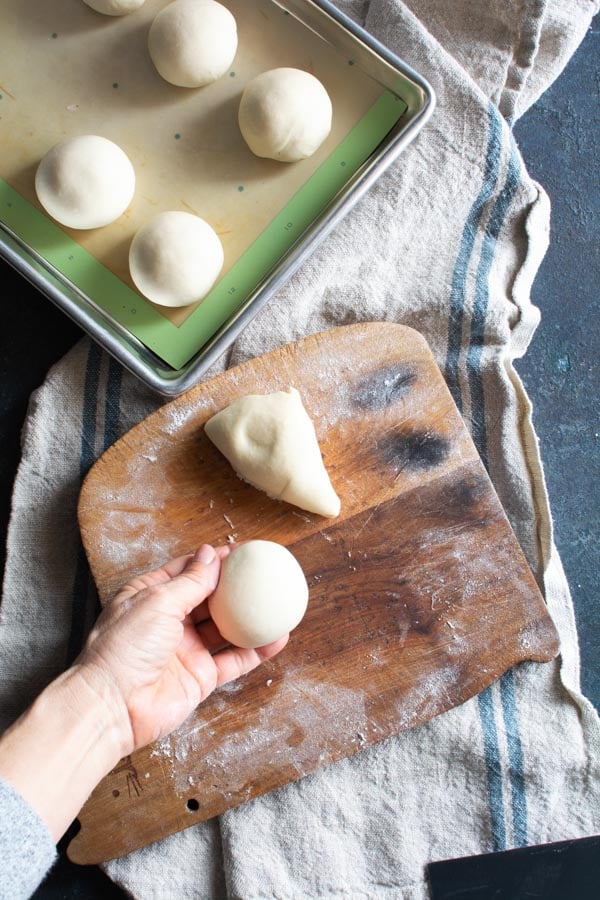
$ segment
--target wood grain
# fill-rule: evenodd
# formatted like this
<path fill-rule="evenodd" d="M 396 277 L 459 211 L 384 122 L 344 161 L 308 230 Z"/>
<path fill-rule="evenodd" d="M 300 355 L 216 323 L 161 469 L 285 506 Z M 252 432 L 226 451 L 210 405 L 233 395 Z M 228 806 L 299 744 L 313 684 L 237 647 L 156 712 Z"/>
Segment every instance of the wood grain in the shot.
<path fill-rule="evenodd" d="M 99 862 L 126 853 L 278 787 L 452 708 L 478 693 L 518 661 L 549 661 L 558 651 L 557 636 L 543 600 L 491 484 L 425 341 L 415 331 L 398 325 L 368 324 L 336 329 L 275 351 L 199 386 L 145 420 L 110 449 L 91 470 L 80 496 L 79 521 L 88 558 L 104 603 L 134 572 L 145 571 L 206 541 L 265 537 L 286 544 L 302 564 L 311 589 L 308 613 L 281 656 L 212 695 L 173 736 L 124 760 L 98 787 L 80 814 L 82 829 L 69 846 L 70 859 L 83 863 Z M 202 426 L 212 414 L 243 394 L 268 392 L 295 385 L 315 423 L 326 466 L 343 503 L 340 518 L 331 521 L 271 500 L 235 477 L 229 465 L 206 438 Z"/>

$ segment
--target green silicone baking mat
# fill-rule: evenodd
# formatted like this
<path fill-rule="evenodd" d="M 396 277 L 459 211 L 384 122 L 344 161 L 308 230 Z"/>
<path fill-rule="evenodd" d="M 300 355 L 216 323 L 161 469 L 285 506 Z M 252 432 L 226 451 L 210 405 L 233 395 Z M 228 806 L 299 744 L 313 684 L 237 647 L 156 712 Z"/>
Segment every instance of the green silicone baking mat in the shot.
<path fill-rule="evenodd" d="M 164 82 L 154 70 L 147 52 L 147 34 L 151 20 L 166 3 L 161 0 L 148 0 L 137 13 L 119 18 L 97 15 L 80 0 L 0 0 L 0 219 L 24 243 L 74 285 L 82 293 L 174 369 L 182 367 L 225 324 L 350 179 L 404 114 L 407 105 L 272 0 L 222 0 L 237 18 L 240 46 L 230 71 L 215 83 L 199 90 L 177 88 Z M 132 160 L 136 173 L 136 193 L 131 207 L 118 221 L 105 228 L 82 233 L 61 227 L 48 218 L 35 198 L 34 177 L 38 161 L 50 147 L 67 136 L 89 133 L 100 134 L 118 143 Z M 143 299 L 132 284 L 127 267 L 128 248 L 135 231 L 157 213 L 170 208 L 196 212 L 212 224 L 225 247 L 225 264 L 219 281 L 202 303 L 180 310 L 165 310 Z M 237 126 L 237 108 L 245 83 L 261 71 L 283 65 L 309 70 L 324 83 L 333 101 L 334 123 L 331 135 L 312 158 L 291 165 L 255 158 L 244 144 Z"/>

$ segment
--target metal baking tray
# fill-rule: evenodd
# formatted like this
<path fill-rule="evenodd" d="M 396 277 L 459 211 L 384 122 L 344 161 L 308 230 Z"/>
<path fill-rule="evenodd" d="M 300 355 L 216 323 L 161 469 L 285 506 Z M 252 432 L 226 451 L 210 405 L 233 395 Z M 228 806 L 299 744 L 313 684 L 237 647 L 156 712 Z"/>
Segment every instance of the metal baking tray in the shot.
<path fill-rule="evenodd" d="M 222 0 L 238 21 L 239 49 L 230 72 L 213 84 L 194 92 L 166 84 L 153 69 L 147 53 L 147 27 L 166 0 L 148 0 L 138 12 L 123 18 L 101 17 L 82 3 L 40 0 L 0 0 L 0 118 L 4 130 L 0 154 L 0 254 L 133 373 L 161 394 L 172 397 L 190 388 L 225 350 L 420 130 L 433 111 L 435 98 L 427 82 L 326 0 Z M 137 173 L 136 195 L 128 211 L 111 226 L 87 232 L 71 231 L 52 222 L 39 205 L 34 190 L 35 168 L 46 151 L 65 136 L 96 132 L 114 140 L 129 154 Z M 162 209 L 188 209 L 208 220 L 220 235 L 225 251 L 225 266 L 215 287 L 200 304 L 181 310 L 164 310 L 143 299 L 132 284 L 127 267 L 128 246 L 137 228 Z M 237 125 L 237 107 L 244 84 L 258 72 L 281 65 L 301 67 L 321 78 L 332 98 L 335 122 L 330 137 L 311 159 L 290 165 L 254 158 L 242 140 Z"/>

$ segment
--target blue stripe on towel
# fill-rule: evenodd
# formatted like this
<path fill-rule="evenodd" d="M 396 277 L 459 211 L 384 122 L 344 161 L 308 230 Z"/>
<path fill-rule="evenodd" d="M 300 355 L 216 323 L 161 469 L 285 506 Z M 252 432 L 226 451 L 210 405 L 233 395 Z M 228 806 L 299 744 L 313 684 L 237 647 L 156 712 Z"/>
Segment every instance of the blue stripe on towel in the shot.
<path fill-rule="evenodd" d="M 80 458 L 80 479 L 83 480 L 96 459 L 98 395 L 99 391 L 102 351 L 95 342 L 91 342 L 88 353 L 83 398 L 81 447 Z M 71 665 L 81 649 L 86 636 L 87 625 L 91 618 L 95 619 L 100 610 L 98 599 L 94 590 L 94 609 L 88 609 L 90 591 L 92 584 L 87 559 L 81 541 L 79 542 L 73 591 L 72 616 L 70 634 L 67 647 L 67 665 Z M 118 427 L 120 412 L 120 397 L 122 377 L 122 368 L 111 356 L 109 363 L 105 400 L 104 434 L 102 447 L 104 451 L 118 438 Z"/>
<path fill-rule="evenodd" d="M 489 279 L 499 234 L 520 182 L 520 162 L 512 141 L 511 150 L 505 183 L 494 203 L 486 228 L 477 272 L 474 304 L 472 316 L 470 341 L 467 353 L 466 363 L 471 399 L 473 439 L 486 469 L 488 468 L 487 439 L 485 424 L 485 402 L 481 369 L 481 358 L 485 341 L 485 333 L 486 321 L 489 304 Z"/>
<path fill-rule="evenodd" d="M 486 764 L 488 787 L 488 797 L 491 821 L 492 839 L 492 848 L 494 852 L 506 849 L 506 835 L 501 764 L 492 690 L 489 686 L 478 695 L 478 704 L 483 733 L 484 752 Z"/>
<path fill-rule="evenodd" d="M 513 842 L 516 847 L 526 846 L 528 842 L 528 826 L 527 803 L 523 753 L 518 721 L 513 673 L 510 669 L 500 680 L 501 697 L 507 740 L 510 771 L 513 829 Z"/>
<path fill-rule="evenodd" d="M 105 394 L 105 405 L 104 430 L 102 452 L 106 451 L 119 437 L 120 404 L 123 368 L 114 358 L 109 357 L 108 364 L 108 373 Z M 95 620 L 101 611 L 101 607 L 95 586 L 89 577 L 88 583 L 88 596 L 90 592 L 89 587 L 93 587 L 93 606 L 87 618 Z"/>
<path fill-rule="evenodd" d="M 486 207 L 495 190 L 499 174 L 502 146 L 502 124 L 495 108 L 490 104 L 488 108 L 488 143 L 481 189 L 471 208 L 463 229 L 460 246 L 453 274 L 450 297 L 449 326 L 445 378 L 457 406 L 462 413 L 462 401 L 458 376 L 464 314 L 467 277 L 477 234 Z"/>
<path fill-rule="evenodd" d="M 116 441 L 119 436 L 120 402 L 121 397 L 122 375 L 123 371 L 122 367 L 114 358 L 110 357 L 105 403 L 105 420 L 103 450 L 107 450 Z"/>
<path fill-rule="evenodd" d="M 467 277 L 471 264 L 478 231 L 489 203 L 497 189 L 502 153 L 502 123 L 496 108 L 490 103 L 488 107 L 488 142 L 481 189 L 471 208 L 463 230 L 458 256 L 455 264 L 451 286 L 448 343 L 445 371 L 446 381 L 459 411 L 463 409 L 459 377 L 459 366 L 466 299 Z M 478 697 L 478 706 L 482 729 L 493 849 L 501 850 L 506 848 L 506 833 L 501 763 L 493 699 L 491 688 L 487 688 Z"/>
<path fill-rule="evenodd" d="M 477 272 L 475 299 L 472 318 L 470 343 L 467 353 L 467 370 L 471 399 L 473 439 L 484 464 L 488 469 L 488 451 L 485 421 L 485 401 L 481 365 L 482 354 L 485 341 L 485 329 L 489 300 L 489 281 L 498 237 L 520 182 L 521 164 L 514 140 L 511 140 L 511 149 L 505 183 L 494 204 L 487 224 Z M 513 842 L 515 846 L 526 846 L 528 833 L 527 806 L 523 754 L 519 728 L 513 675 L 510 670 L 500 680 L 501 699 L 507 742 L 511 791 L 513 831 Z"/>
<path fill-rule="evenodd" d="M 82 430 L 80 464 L 80 476 L 83 481 L 96 458 L 96 421 L 102 351 L 96 343 L 92 341 L 89 348 L 84 389 L 82 420 Z"/>
<path fill-rule="evenodd" d="M 102 353 L 98 345 L 91 341 L 89 346 L 84 387 L 80 460 L 80 477 L 82 481 L 95 459 L 97 401 Z M 86 610 L 89 585 L 89 571 L 83 547 L 79 540 L 77 555 L 76 569 L 73 590 L 73 597 L 70 633 L 67 646 L 67 666 L 71 665 L 79 653 L 84 639 L 86 624 Z"/>

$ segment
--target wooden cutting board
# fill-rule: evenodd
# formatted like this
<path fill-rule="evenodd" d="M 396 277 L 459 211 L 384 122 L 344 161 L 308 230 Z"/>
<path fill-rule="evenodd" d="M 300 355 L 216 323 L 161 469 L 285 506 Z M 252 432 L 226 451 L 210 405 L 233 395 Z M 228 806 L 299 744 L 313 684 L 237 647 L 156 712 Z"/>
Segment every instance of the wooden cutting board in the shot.
<path fill-rule="evenodd" d="M 316 335 L 256 359 L 199 386 L 156 412 L 117 442 L 93 467 L 80 494 L 79 519 L 84 545 L 103 603 L 130 577 L 196 548 L 200 543 L 263 538 L 287 544 L 302 565 L 311 590 L 308 613 L 283 653 L 237 682 L 214 693 L 174 735 L 123 760 L 98 786 L 80 814 L 81 830 L 68 847 L 71 860 L 90 864 L 120 856 L 285 784 L 443 712 L 477 694 L 520 660 L 548 661 L 558 653 L 557 634 L 524 557 L 426 342 L 412 329 L 392 324 L 361 324 Z M 330 521 L 275 501 L 241 481 L 202 432 L 205 420 L 239 396 L 283 389 L 295 385 L 313 419 L 328 471 L 343 504 L 340 518 Z"/>

